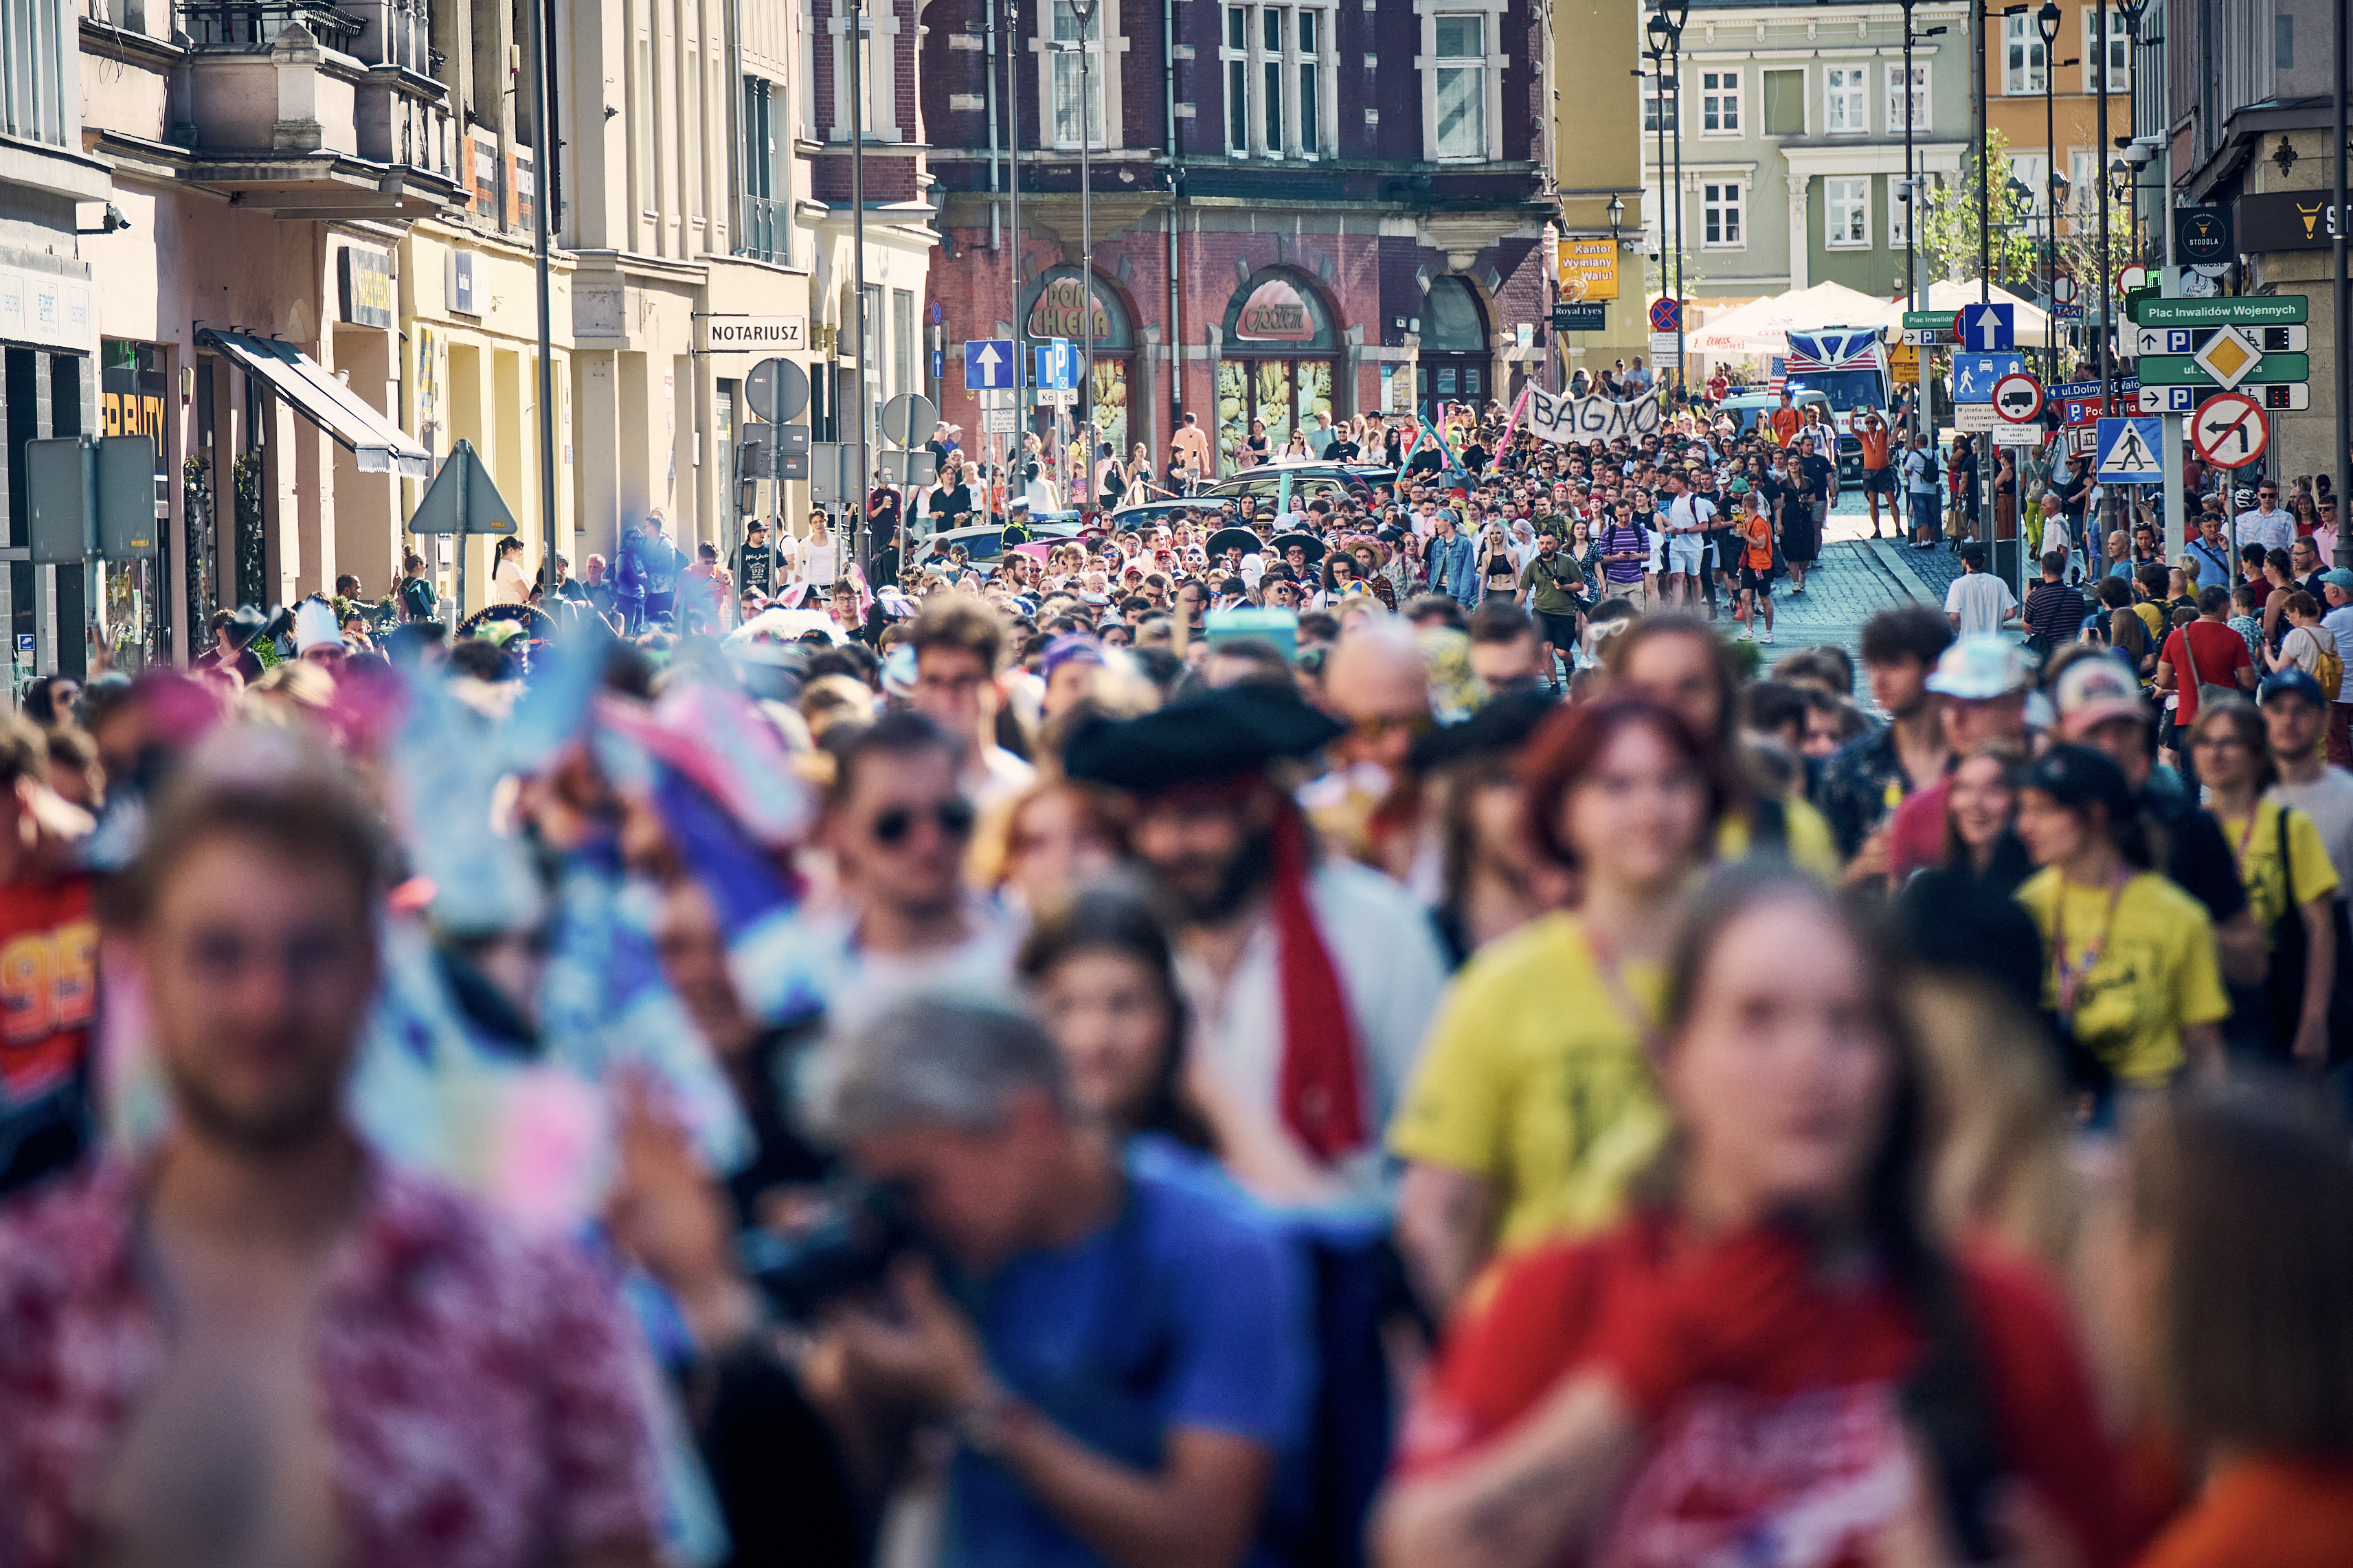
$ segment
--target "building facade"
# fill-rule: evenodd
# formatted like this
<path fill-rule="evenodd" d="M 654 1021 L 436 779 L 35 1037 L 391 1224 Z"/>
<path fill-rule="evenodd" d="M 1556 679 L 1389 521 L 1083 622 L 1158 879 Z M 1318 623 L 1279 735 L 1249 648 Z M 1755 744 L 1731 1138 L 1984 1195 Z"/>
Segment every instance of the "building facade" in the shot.
<path fill-rule="evenodd" d="M 1645 353 L 1648 327 L 1640 239 L 1653 211 L 1655 187 L 1644 182 L 1642 140 L 1639 132 L 1641 87 L 1626 68 L 1641 48 L 1641 13 L 1616 0 L 1555 0 L 1543 89 L 1552 125 L 1550 182 L 1559 214 L 1560 244 L 1567 248 L 1564 293 L 1591 299 L 1598 295 L 1576 284 L 1602 257 L 1611 258 L 1615 285 L 1601 291 L 1604 324 L 1600 331 L 1564 332 L 1556 346 L 1567 369 L 1597 368 Z"/>
<path fill-rule="evenodd" d="M 1091 380 L 1075 412 L 1124 456 L 1138 445 L 1161 468 L 1174 423 L 1188 410 L 1213 434 L 1222 465 L 1259 429 L 1274 449 L 1328 417 L 1506 399 L 1545 369 L 1546 174 L 1552 122 L 1539 79 L 1549 40 L 1528 0 L 1434 0 L 1422 6 L 1359 1 L 1075 8 L 1069 1 L 934 0 L 926 12 L 919 98 L 942 216 L 930 285 L 953 371 L 966 338 L 1095 340 Z M 974 449 L 981 409 L 954 373 L 944 379 L 943 402 Z M 1046 430 L 1049 416 L 1024 409 L 1023 427 Z M 1081 277 L 1090 237 L 1093 275 Z"/>
<path fill-rule="evenodd" d="M 1694 7 L 1682 40 L 1678 91 L 1661 96 L 1646 84 L 1641 110 L 1643 179 L 1650 191 L 1674 190 L 1688 293 L 1706 312 L 1831 280 L 1882 299 L 1905 291 L 1906 235 L 1904 10 L 1896 5 L 1789 6 L 1768 0 L 1728 0 Z M 1913 10 L 1911 166 L 1931 184 L 1956 178 L 1975 130 L 1968 5 L 1930 3 Z M 1675 242 L 1651 229 L 1645 245 L 1654 255 Z"/>
<path fill-rule="evenodd" d="M 2080 0 L 2056 0 L 2059 21 L 2055 41 L 2045 47 L 2038 6 L 2015 15 L 1994 15 L 1986 21 L 1986 93 L 1988 127 L 2007 142 L 2010 176 L 2031 192 L 2037 220 L 2047 219 L 2055 198 L 2059 236 L 2071 236 L 2078 224 L 2097 225 L 2095 195 L 2116 151 L 2099 142 L 2101 6 Z M 2114 4 L 2106 6 L 2107 113 L 2110 141 L 2130 134 L 2134 70 L 2132 37 Z"/>

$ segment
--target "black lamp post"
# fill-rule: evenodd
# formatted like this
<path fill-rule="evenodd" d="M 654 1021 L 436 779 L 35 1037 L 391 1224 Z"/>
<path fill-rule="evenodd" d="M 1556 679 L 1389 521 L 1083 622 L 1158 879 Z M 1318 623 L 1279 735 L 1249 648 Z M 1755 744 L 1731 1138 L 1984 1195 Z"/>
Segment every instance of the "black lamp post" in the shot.
<path fill-rule="evenodd" d="M 2047 382 L 2057 381 L 2055 304 L 2057 197 L 2058 183 L 2055 142 L 2055 40 L 2062 26 L 2063 14 L 2055 0 L 2044 0 L 2035 17 L 2039 36 L 2043 44 L 2046 110 L 2046 176 L 2043 198 L 2046 205 L 2046 236 L 2045 280 L 2046 297 L 2055 314 L 2046 317 Z"/>
<path fill-rule="evenodd" d="M 1660 203 L 1658 219 L 1660 278 L 1662 294 L 1681 298 L 1671 274 L 1669 257 L 1676 246 L 1671 225 L 1671 205 L 1668 199 L 1669 164 L 1667 141 L 1669 58 L 1676 41 L 1676 28 L 1662 7 L 1649 17 L 1645 29 L 1653 67 L 1653 109 L 1657 123 Z M 1676 126 L 1679 148 L 1680 125 Z M 1679 96 L 1675 103 L 1679 117 Z"/>
<path fill-rule="evenodd" d="M 1673 195 L 1672 284 L 1667 285 L 1667 268 L 1662 258 L 1662 286 L 1678 300 L 1676 384 L 1684 385 L 1683 335 L 1681 310 L 1683 287 L 1682 250 L 1683 214 L 1682 208 L 1683 189 L 1680 60 L 1680 40 L 1688 21 L 1692 0 L 1661 0 L 1645 27 L 1655 52 L 1665 51 L 1663 89 L 1672 90 L 1674 123 L 1672 181 Z M 1662 246 L 1668 244 L 1662 214 Z"/>

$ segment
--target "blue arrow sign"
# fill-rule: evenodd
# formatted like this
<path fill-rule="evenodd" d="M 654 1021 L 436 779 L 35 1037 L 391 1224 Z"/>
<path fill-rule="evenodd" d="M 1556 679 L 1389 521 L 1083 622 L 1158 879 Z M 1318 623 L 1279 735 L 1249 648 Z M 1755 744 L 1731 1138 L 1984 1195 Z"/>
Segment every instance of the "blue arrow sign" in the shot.
<path fill-rule="evenodd" d="M 1982 353 L 2009 350 L 2014 346 L 2014 307 L 2007 301 L 1987 301 L 1963 307 L 1959 313 L 1957 335 L 1962 347 Z"/>
<path fill-rule="evenodd" d="M 989 339 L 969 341 L 965 343 L 965 383 L 966 391 L 1000 390 L 1013 389 L 1018 384 L 1018 355 L 1010 340 Z"/>
<path fill-rule="evenodd" d="M 2163 480 L 2162 450 L 2162 419 L 2155 416 L 2101 417 L 2095 439 L 2097 477 L 2104 482 L 2158 483 Z"/>
<path fill-rule="evenodd" d="M 1994 386 L 2006 375 L 2024 373 L 2024 360 L 2022 354 L 2013 353 L 1957 353 L 1954 356 L 1953 395 L 1957 403 L 1984 404 L 1992 402 Z"/>

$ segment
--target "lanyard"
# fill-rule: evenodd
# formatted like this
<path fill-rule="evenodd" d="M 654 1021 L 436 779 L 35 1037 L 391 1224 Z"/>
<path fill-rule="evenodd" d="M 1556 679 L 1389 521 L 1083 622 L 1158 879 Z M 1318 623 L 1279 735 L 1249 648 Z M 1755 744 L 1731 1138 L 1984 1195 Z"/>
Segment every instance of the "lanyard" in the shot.
<path fill-rule="evenodd" d="M 1664 1041 L 1658 1026 L 1650 1014 L 1633 995 L 1624 978 L 1622 961 L 1590 921 L 1579 921 L 1595 963 L 1597 975 L 1614 1007 L 1636 1035 L 1649 1058 L 1656 1061 L 1662 1054 Z"/>
<path fill-rule="evenodd" d="M 2099 936 L 2085 947 L 2081 961 L 2071 966 L 2067 959 L 2064 912 L 2067 882 L 2063 872 L 2059 878 L 2052 919 L 2053 961 L 2058 988 L 2058 1010 L 2062 1024 L 2071 1027 L 2080 986 L 2103 956 L 2113 928 L 2121 896 L 2130 879 L 2130 869 L 2120 867 L 2111 884 L 2110 896 Z"/>

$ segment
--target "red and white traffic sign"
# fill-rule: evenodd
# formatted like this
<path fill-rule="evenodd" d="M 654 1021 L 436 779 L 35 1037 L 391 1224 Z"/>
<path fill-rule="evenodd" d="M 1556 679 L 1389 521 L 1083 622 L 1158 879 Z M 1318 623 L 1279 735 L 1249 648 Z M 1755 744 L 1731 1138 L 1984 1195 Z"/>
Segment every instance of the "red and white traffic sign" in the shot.
<path fill-rule="evenodd" d="M 2119 269 L 2115 278 L 2115 288 L 2117 292 L 2122 293 L 2148 287 L 2149 269 L 2142 264 L 2128 264 Z"/>
<path fill-rule="evenodd" d="M 2191 440 L 2200 457 L 2213 466 L 2230 468 L 2242 467 L 2259 460 L 2268 447 L 2268 418 L 2253 397 L 2242 393 L 2228 392 L 2203 404 L 2189 419 Z"/>
<path fill-rule="evenodd" d="M 2032 376 L 2022 372 L 2001 376 L 1993 385 L 1991 400 L 1995 411 L 2005 421 L 2021 424 L 2036 420 L 2043 412 L 2044 397 L 2042 384 Z"/>
<path fill-rule="evenodd" d="M 2051 297 L 2055 305 L 2064 307 L 2076 303 L 2080 294 L 2080 287 L 2072 274 L 2063 272 L 2053 276 L 2051 287 Z"/>

